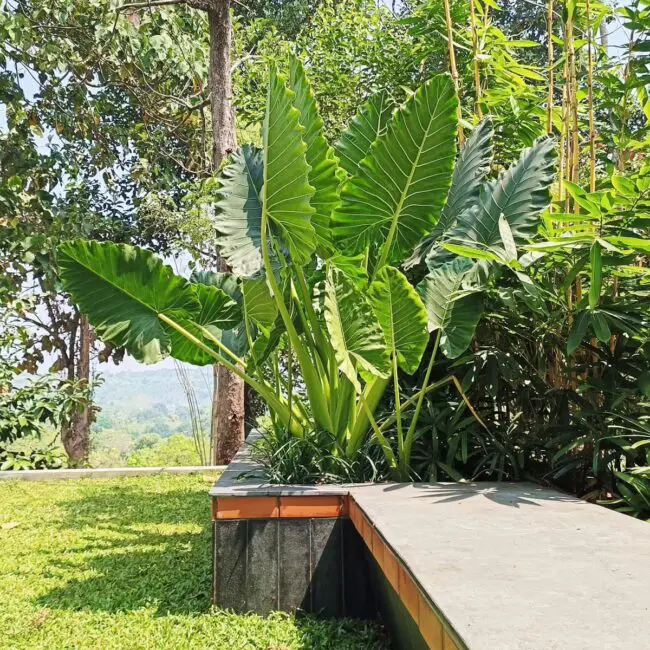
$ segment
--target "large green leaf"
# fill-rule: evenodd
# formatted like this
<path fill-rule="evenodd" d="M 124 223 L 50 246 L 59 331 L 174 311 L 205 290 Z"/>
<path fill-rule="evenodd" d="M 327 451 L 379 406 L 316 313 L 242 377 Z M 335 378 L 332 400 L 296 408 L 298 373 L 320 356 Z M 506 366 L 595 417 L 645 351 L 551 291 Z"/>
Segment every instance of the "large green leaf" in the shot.
<path fill-rule="evenodd" d="M 480 295 L 470 290 L 465 290 L 463 285 L 474 267 L 472 260 L 459 257 L 434 269 L 418 284 L 417 289 L 427 310 L 430 331 L 441 330 L 440 346 L 444 354 L 449 358 L 455 358 L 461 355 L 469 346 L 483 310 L 483 303 Z"/>
<path fill-rule="evenodd" d="M 466 142 L 457 159 L 447 199 L 439 220 L 432 232 L 426 236 L 418 245 L 413 254 L 405 264 L 405 268 L 411 268 L 424 264 L 425 259 L 433 250 L 440 255 L 451 259 L 450 255 L 445 255 L 444 251 L 436 250 L 445 232 L 455 225 L 456 220 L 461 212 L 478 203 L 479 199 L 481 186 L 489 169 L 492 156 L 492 145 L 491 141 L 494 133 L 491 120 L 487 118 L 476 127 Z"/>
<path fill-rule="evenodd" d="M 393 267 L 385 266 L 377 274 L 369 289 L 369 299 L 385 335 L 387 346 L 397 358 L 398 364 L 406 373 L 413 374 L 417 369 L 429 339 L 427 327 L 427 312 L 418 294 L 403 274 Z"/>
<path fill-rule="evenodd" d="M 266 112 L 263 128 L 264 152 L 264 183 L 262 191 L 263 214 L 277 229 L 294 262 L 301 265 L 309 261 L 316 245 L 316 239 L 311 220 L 314 208 L 309 204 L 315 189 L 308 184 L 309 167 L 306 160 L 306 145 L 302 139 L 303 128 L 300 124 L 300 111 L 293 106 L 295 94 L 286 87 L 284 79 L 271 67 Z"/>
<path fill-rule="evenodd" d="M 524 150 L 518 160 L 496 180 L 484 187 L 480 206 L 473 205 L 463 211 L 458 218 L 458 223 L 450 235 L 451 241 L 465 243 L 471 242 L 485 247 L 500 246 L 499 220 L 502 214 L 507 221 L 516 242 L 521 243 L 531 238 L 537 231 L 540 213 L 546 208 L 550 201 L 550 187 L 555 177 L 556 143 L 553 138 L 544 137 L 537 140 L 533 146 Z"/>
<path fill-rule="evenodd" d="M 71 295 L 82 313 L 87 314 L 100 339 L 125 348 L 136 359 L 145 363 L 156 363 L 172 353 L 172 332 L 158 317 L 159 313 L 174 313 L 186 316 L 200 311 L 200 305 L 188 282 L 177 275 L 157 257 L 148 251 L 126 245 L 78 240 L 60 244 L 57 253 L 57 261 L 64 287 Z"/>
<path fill-rule="evenodd" d="M 326 282 L 325 303 L 325 319 L 331 342 L 339 368 L 355 387 L 358 392 L 362 389 L 358 377 L 358 371 L 366 371 L 372 375 L 386 377 L 390 372 L 390 361 L 383 332 L 370 304 L 366 300 L 364 296 L 344 274 L 336 269 L 330 269 Z"/>
<path fill-rule="evenodd" d="M 492 139 L 494 131 L 491 119 L 487 118 L 476 127 L 466 142 L 458 157 L 452 178 L 447 200 L 436 228 L 441 233 L 449 229 L 463 210 L 478 203 L 481 186 L 489 170 L 492 157 Z"/>
<path fill-rule="evenodd" d="M 217 243 L 220 248 L 220 252 L 234 273 L 241 276 L 250 276 L 258 272 L 262 265 L 260 248 L 261 238 L 261 218 L 262 214 L 261 193 L 263 182 L 263 160 L 261 151 L 250 145 L 245 145 L 232 154 L 231 162 L 223 169 L 219 191 L 219 199 L 216 204 L 215 217 L 217 233 Z"/>
<path fill-rule="evenodd" d="M 457 102 L 449 76 L 435 77 L 420 87 L 394 115 L 385 134 L 374 143 L 368 156 L 360 162 L 358 174 L 345 184 L 342 190 L 342 205 L 334 212 L 333 221 L 336 236 L 344 248 L 351 252 L 361 252 L 368 248 L 374 252 L 379 249 L 379 265 L 400 262 L 435 224 L 443 207 L 451 179 L 456 148 Z"/>
<path fill-rule="evenodd" d="M 204 327 L 227 348 L 236 355 L 241 357 L 247 352 L 248 344 L 246 329 L 243 317 L 243 298 L 242 291 L 236 277 L 230 273 L 200 272 L 192 275 L 191 279 L 195 284 L 193 288 L 202 306 L 201 315 L 193 317 L 193 323 L 187 323 L 188 327 L 194 334 L 198 330 L 193 324 L 198 324 Z M 227 308 L 220 319 L 214 309 L 210 310 L 204 307 L 209 300 L 214 305 L 216 300 L 228 299 Z M 196 365 L 204 365 L 215 362 L 207 353 L 202 352 L 200 364 L 196 356 L 194 361 L 187 359 L 187 361 Z M 197 337 L 214 349 L 215 345 L 198 331 Z M 231 315 L 229 319 L 223 318 L 227 315 Z M 222 354 L 217 348 L 216 352 Z"/>
<path fill-rule="evenodd" d="M 338 166 L 333 150 L 326 141 L 323 135 L 323 122 L 319 115 L 315 99 L 299 58 L 291 57 L 289 84 L 295 95 L 293 104 L 300 112 L 300 124 L 305 128 L 302 137 L 307 146 L 306 160 L 311 169 L 308 176 L 309 184 L 316 190 L 310 202 L 315 211 L 310 218 L 315 234 L 318 254 L 322 257 L 328 257 L 332 252 L 332 239 L 330 227 L 330 220 L 332 212 L 339 202 L 338 188 L 340 183 L 337 176 Z"/>
<path fill-rule="evenodd" d="M 258 279 L 244 279 L 242 285 L 245 310 L 246 316 L 256 325 L 268 332 L 275 323 L 278 315 L 277 305 L 270 293 L 265 279 L 260 278 Z"/>
<path fill-rule="evenodd" d="M 339 164 L 350 176 L 356 175 L 360 162 L 369 153 L 371 146 L 375 140 L 384 133 L 394 108 L 394 103 L 386 91 L 380 91 L 368 99 L 363 105 L 335 146 L 336 152 L 340 159 Z"/>

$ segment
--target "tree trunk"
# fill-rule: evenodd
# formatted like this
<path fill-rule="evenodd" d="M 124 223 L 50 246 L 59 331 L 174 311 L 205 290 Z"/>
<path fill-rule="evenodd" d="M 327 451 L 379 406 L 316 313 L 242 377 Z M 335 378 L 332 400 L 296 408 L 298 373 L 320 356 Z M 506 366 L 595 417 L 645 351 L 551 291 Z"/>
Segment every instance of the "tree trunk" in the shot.
<path fill-rule="evenodd" d="M 236 148 L 236 136 L 234 111 L 232 106 L 231 51 L 232 30 L 230 16 L 230 0 L 211 0 L 208 16 L 210 37 L 210 82 L 213 149 L 213 166 L 216 171 L 224 158 Z M 244 382 L 224 367 L 215 365 L 213 369 L 214 385 L 211 429 L 212 433 L 213 464 L 227 464 L 232 458 L 244 440 Z M 220 263 L 218 270 L 223 271 L 228 270 L 224 263 Z"/>
<path fill-rule="evenodd" d="M 92 420 L 92 411 L 91 404 L 87 403 L 73 414 L 69 423 L 62 427 L 61 436 L 63 445 L 68 457 L 68 462 L 71 467 L 83 466 L 87 461 L 90 445 L 90 427 Z M 76 376 L 71 378 L 84 383 L 85 387 L 89 386 L 90 376 L 90 361 L 91 339 L 92 335 L 87 317 L 82 314 L 79 325 L 79 355 Z M 74 363 L 74 349 L 71 350 L 72 363 Z"/>

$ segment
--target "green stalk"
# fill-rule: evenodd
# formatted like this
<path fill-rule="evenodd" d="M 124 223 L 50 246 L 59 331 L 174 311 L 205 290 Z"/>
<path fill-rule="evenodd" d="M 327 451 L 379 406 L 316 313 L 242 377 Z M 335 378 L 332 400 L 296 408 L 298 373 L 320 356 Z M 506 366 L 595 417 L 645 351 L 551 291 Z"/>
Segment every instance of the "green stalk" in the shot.
<path fill-rule="evenodd" d="M 422 394 L 425 395 L 432 391 L 437 389 L 446 384 L 452 381 L 452 375 L 450 375 L 441 380 L 432 384 L 427 387 L 422 389 L 401 404 L 400 408 L 402 412 L 415 403 Z M 394 424 L 396 419 L 394 414 L 391 414 L 379 427 L 382 432 Z"/>
<path fill-rule="evenodd" d="M 157 317 L 182 335 L 248 384 L 266 400 L 270 408 L 274 410 L 286 426 L 296 435 L 302 435 L 304 431 L 303 425 L 294 419 L 292 423 L 291 413 L 286 404 L 283 404 L 280 399 L 274 392 L 272 388 L 265 383 L 259 382 L 245 373 L 240 367 L 228 361 L 180 325 L 163 313 L 159 313 Z"/>
<path fill-rule="evenodd" d="M 360 400 L 366 414 L 370 422 L 379 443 L 389 464 L 391 476 L 398 479 L 397 468 L 397 462 L 393 451 L 388 441 L 378 426 L 375 419 L 366 402 L 365 398 L 361 394 Z"/>
<path fill-rule="evenodd" d="M 403 452 L 400 456 L 400 466 L 410 466 L 410 456 L 414 434 L 416 429 L 425 395 L 423 391 L 420 391 L 412 421 L 409 427 L 404 445 Z M 431 374 L 437 354 L 441 337 L 442 330 L 438 328 L 433 350 L 427 368 L 423 382 L 423 388 L 428 386 Z"/>
<path fill-rule="evenodd" d="M 294 326 L 273 273 L 268 247 L 267 235 L 268 225 L 268 215 L 265 208 L 262 213 L 261 234 L 261 246 L 266 275 L 279 311 L 286 328 L 288 337 L 296 353 L 306 387 L 314 418 L 319 425 L 333 433 L 331 419 L 323 393 L 323 387 L 316 369 L 312 363 L 309 353 L 305 349 Z M 264 193 L 263 204 L 266 205 L 266 183 L 263 188 Z"/>
<path fill-rule="evenodd" d="M 392 362 L 392 370 L 395 405 L 395 414 L 397 422 L 398 444 L 398 454 L 401 459 L 404 442 L 403 430 L 400 403 L 400 395 L 399 386 L 397 361 L 394 349 L 393 347 Z"/>
<path fill-rule="evenodd" d="M 244 360 L 243 360 L 236 355 L 205 327 L 197 324 L 197 326 L 200 330 L 204 336 L 214 343 L 223 352 L 229 356 L 230 356 L 233 361 L 240 366 L 245 369 L 247 365 Z"/>
<path fill-rule="evenodd" d="M 356 411 L 354 419 L 348 439 L 347 452 L 349 457 L 360 447 L 370 424 L 366 409 L 361 401 Z M 390 380 L 390 378 L 385 378 L 377 377 L 366 385 L 362 394 L 359 400 L 364 400 L 371 414 L 375 412 Z"/>

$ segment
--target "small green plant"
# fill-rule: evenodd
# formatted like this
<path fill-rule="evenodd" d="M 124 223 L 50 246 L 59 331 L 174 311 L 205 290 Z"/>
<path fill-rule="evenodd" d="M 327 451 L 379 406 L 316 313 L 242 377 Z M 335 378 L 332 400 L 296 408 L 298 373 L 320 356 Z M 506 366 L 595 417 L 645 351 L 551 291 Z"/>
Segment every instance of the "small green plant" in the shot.
<path fill-rule="evenodd" d="M 100 338 L 126 348 L 136 359 L 151 364 L 167 356 L 198 365 L 220 362 L 248 383 L 266 402 L 274 422 L 295 437 L 309 440 L 326 455 L 352 462 L 370 438 L 381 447 L 392 478 L 410 479 L 413 437 L 424 395 L 448 383 L 461 387 L 454 375 L 429 382 L 438 349 L 453 359 L 468 347 L 482 312 L 481 292 L 492 270 L 486 252 L 478 263 L 458 255 L 482 246 L 492 257 L 512 256 L 515 242 L 536 229 L 539 212 L 546 206 L 554 161 L 553 142 L 543 138 L 499 179 L 481 184 L 489 163 L 491 126 L 482 125 L 463 151 L 455 170 L 457 103 L 452 82 L 445 74 L 427 81 L 396 110 L 382 93 L 370 99 L 334 149 L 326 142 L 316 104 L 300 61 L 291 59 L 288 80 L 271 68 L 261 150 L 245 144 L 222 171 L 214 212 L 219 247 L 233 274 L 202 273 L 187 282 L 145 249 L 91 241 L 68 242 L 59 248 L 58 262 L 65 287 L 89 317 Z M 402 402 L 398 375 L 415 373 L 427 349 L 431 330 L 437 334 L 421 388 Z M 414 256 L 427 268 L 416 288 L 398 267 Z M 376 418 L 378 404 L 391 383 L 396 411 L 380 422 Z M 396 426 L 396 445 L 387 440 L 386 431 Z M 413 408 L 410 427 L 404 427 L 404 413 Z"/>

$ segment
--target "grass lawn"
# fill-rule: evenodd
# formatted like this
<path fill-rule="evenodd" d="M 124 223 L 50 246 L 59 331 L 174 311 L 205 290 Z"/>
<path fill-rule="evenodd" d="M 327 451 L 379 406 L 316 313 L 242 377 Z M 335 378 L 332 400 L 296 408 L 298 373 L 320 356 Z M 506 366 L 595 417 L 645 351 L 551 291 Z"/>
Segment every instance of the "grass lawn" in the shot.
<path fill-rule="evenodd" d="M 211 541 L 208 490 L 214 476 L 194 475 L 47 482 L 0 481 L 0 648 L 5 649 L 165 649 L 273 650 L 306 649 L 386 649 L 379 628 L 356 621 L 319 621 L 312 618 L 278 614 L 265 618 L 211 609 Z"/>

